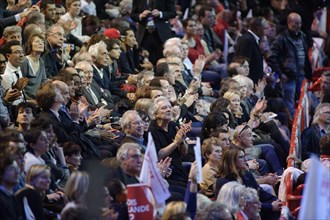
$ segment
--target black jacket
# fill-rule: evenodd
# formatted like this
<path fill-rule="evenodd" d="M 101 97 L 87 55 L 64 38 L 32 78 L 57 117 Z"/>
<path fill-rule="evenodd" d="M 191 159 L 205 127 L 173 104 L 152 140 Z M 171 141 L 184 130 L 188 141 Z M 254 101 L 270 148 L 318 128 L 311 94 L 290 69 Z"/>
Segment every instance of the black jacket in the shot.
<path fill-rule="evenodd" d="M 311 153 L 317 154 L 319 157 L 320 153 L 320 137 L 321 139 L 320 129 L 318 125 L 316 124 L 314 124 L 304 130 L 301 135 L 302 156 L 302 160 L 308 159 L 310 157 Z"/>
<path fill-rule="evenodd" d="M 297 51 L 295 46 L 293 42 L 293 38 L 290 33 L 289 30 L 285 30 L 279 35 L 273 43 L 269 52 L 268 57 L 268 63 L 274 72 L 278 73 L 279 77 L 283 74 L 292 79 L 300 76 L 299 61 Z M 300 31 L 297 37 L 301 39 L 303 43 L 305 55 L 305 66 L 304 64 L 305 77 L 311 81 L 312 75 L 312 70 L 310 62 L 308 58 L 308 50 L 306 38 L 305 34 Z"/>

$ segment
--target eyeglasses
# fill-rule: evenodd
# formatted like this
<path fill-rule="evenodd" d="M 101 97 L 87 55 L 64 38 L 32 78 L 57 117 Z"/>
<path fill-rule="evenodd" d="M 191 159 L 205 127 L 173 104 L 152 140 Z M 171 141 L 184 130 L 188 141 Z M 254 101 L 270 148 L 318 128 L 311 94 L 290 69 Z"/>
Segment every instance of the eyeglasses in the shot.
<path fill-rule="evenodd" d="M 146 124 L 142 121 L 137 121 L 130 123 L 135 126 L 143 125 Z"/>
<path fill-rule="evenodd" d="M 116 47 L 112 48 L 112 50 L 121 50 L 121 48 L 119 47 Z"/>
<path fill-rule="evenodd" d="M 239 133 L 238 136 L 240 136 L 241 135 L 243 131 L 247 130 L 247 129 L 251 127 L 247 124 L 246 124 Z"/>
<path fill-rule="evenodd" d="M 132 154 L 134 155 L 129 155 L 130 158 L 137 159 L 139 159 L 143 156 L 140 154 Z"/>
<path fill-rule="evenodd" d="M 61 38 L 65 38 L 65 35 L 59 32 L 48 32 L 50 33 L 57 36 L 57 37 Z"/>
<path fill-rule="evenodd" d="M 24 55 L 26 53 L 22 50 L 15 50 L 17 51 L 12 51 L 12 54 L 20 55 Z"/>

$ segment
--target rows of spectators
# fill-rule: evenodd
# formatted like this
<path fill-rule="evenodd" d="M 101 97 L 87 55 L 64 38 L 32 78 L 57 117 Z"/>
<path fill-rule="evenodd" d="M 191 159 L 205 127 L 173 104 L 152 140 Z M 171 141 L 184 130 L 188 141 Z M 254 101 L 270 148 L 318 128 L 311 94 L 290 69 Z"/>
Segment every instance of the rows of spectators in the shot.
<path fill-rule="evenodd" d="M 38 1 L 21 0 L 17 2 L 0 0 L 0 7 L 0 132 L 0 212 L 3 219 L 129 219 L 126 185 L 141 183 L 139 178 L 150 131 L 155 144 L 159 171 L 166 182 L 171 195 L 165 209 L 157 209 L 156 219 L 278 219 L 284 202 L 278 198 L 278 189 L 289 153 L 292 123 L 303 80 L 312 81 L 313 71 L 309 54 L 312 44 L 312 37 L 320 37 L 326 41 L 319 67 L 328 66 L 328 34 L 317 30 L 316 24 L 328 1 L 247 1 L 212 0 L 204 1 L 144 0 L 103 1 L 97 0 Z M 313 154 L 320 156 L 323 163 L 329 166 L 330 84 L 330 71 L 324 71 L 314 88 L 310 110 L 313 123 L 301 134 L 302 160 L 308 159 Z M 196 143 L 196 137 L 200 137 L 203 161 L 202 182 L 197 184 L 197 170 L 193 148 Z"/>

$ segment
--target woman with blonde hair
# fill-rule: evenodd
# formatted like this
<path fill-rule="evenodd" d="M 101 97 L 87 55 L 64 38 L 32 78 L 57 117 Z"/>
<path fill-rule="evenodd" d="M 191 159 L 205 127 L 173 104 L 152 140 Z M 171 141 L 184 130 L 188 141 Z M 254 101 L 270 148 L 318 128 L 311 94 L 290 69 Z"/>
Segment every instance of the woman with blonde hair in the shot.
<path fill-rule="evenodd" d="M 162 218 L 162 220 L 166 220 L 170 219 L 173 215 L 178 215 L 176 214 L 184 213 L 186 212 L 187 204 L 185 202 L 181 201 L 174 201 L 167 204 L 164 212 Z"/>
<path fill-rule="evenodd" d="M 86 196 L 88 191 L 89 185 L 89 176 L 87 172 L 74 171 L 70 176 L 66 184 L 65 189 L 65 197 L 68 202 L 62 211 L 62 214 L 67 210 L 70 208 L 81 207 L 86 207 Z"/>
<path fill-rule="evenodd" d="M 150 116 L 148 117 L 153 119 L 152 108 L 152 104 L 153 106 L 152 100 L 148 98 L 141 98 L 137 100 L 135 104 L 134 110 L 138 111 L 139 112 L 143 112 L 144 114 Z"/>
<path fill-rule="evenodd" d="M 241 106 L 240 105 L 240 94 L 231 91 L 227 91 L 222 97 L 230 101 L 229 109 L 234 116 L 237 122 L 237 124 L 240 124 L 245 121 L 244 120 L 242 117 L 243 115 L 243 111 Z"/>
<path fill-rule="evenodd" d="M 24 217 L 24 219 L 32 219 L 41 220 L 46 219 L 47 212 L 44 210 L 42 205 L 43 201 L 47 200 L 45 193 L 49 188 L 51 181 L 50 176 L 51 178 L 50 167 L 42 164 L 38 164 L 36 165 L 32 165 L 28 171 L 25 178 L 25 185 L 22 189 L 17 192 L 15 196 L 18 202 L 19 212 L 20 210 L 20 215 Z"/>

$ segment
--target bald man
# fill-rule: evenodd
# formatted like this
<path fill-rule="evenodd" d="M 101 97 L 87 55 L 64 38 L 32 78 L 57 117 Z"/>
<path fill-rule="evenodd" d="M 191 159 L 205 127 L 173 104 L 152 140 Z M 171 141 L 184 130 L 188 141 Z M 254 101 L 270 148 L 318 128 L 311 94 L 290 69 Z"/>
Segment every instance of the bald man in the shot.
<path fill-rule="evenodd" d="M 294 116 L 295 108 L 294 110 L 295 101 L 299 98 L 300 94 L 300 90 L 302 82 L 305 78 L 311 80 L 312 74 L 312 70 L 311 65 L 308 58 L 308 50 L 306 38 L 305 34 L 301 30 L 301 26 L 302 24 L 300 15 L 296 13 L 290 13 L 287 18 L 287 29 L 277 36 L 276 40 L 273 43 L 270 50 L 270 55 L 268 59 L 269 66 L 271 66 L 272 70 L 278 74 L 281 80 L 283 88 L 284 94 L 284 100 L 288 107 L 292 117 Z"/>

